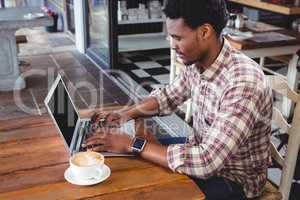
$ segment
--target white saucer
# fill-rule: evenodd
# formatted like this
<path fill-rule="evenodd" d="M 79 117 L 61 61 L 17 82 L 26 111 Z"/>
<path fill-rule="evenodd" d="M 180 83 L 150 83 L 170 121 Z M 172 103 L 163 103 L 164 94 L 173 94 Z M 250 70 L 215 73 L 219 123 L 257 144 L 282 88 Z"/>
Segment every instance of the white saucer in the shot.
<path fill-rule="evenodd" d="M 73 174 L 70 168 L 70 167 L 65 171 L 64 176 L 67 181 L 72 184 L 84 186 L 93 185 L 97 184 L 105 180 L 109 177 L 111 173 L 110 168 L 106 165 L 104 165 L 102 170 L 103 170 L 100 176 L 91 179 L 81 180 L 76 179 L 76 178 Z"/>

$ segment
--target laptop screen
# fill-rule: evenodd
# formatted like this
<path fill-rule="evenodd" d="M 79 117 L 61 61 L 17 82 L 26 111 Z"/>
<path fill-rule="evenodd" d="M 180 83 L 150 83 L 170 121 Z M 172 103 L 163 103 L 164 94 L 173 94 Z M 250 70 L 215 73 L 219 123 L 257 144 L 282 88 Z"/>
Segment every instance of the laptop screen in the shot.
<path fill-rule="evenodd" d="M 56 88 L 55 89 L 53 94 L 49 101 L 48 106 L 65 140 L 68 146 L 70 147 L 77 120 L 78 120 L 78 116 L 66 90 L 61 79 L 60 79 Z"/>

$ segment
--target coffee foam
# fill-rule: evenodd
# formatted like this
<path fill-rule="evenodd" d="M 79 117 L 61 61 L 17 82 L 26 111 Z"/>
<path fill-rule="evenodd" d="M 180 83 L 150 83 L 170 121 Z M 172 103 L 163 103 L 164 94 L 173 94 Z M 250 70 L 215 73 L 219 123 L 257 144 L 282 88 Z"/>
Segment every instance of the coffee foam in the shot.
<path fill-rule="evenodd" d="M 72 163 L 78 166 L 91 166 L 97 164 L 102 161 L 102 157 L 95 153 L 91 152 L 81 152 L 83 153 L 79 153 L 73 157 L 75 158 L 72 159 Z"/>

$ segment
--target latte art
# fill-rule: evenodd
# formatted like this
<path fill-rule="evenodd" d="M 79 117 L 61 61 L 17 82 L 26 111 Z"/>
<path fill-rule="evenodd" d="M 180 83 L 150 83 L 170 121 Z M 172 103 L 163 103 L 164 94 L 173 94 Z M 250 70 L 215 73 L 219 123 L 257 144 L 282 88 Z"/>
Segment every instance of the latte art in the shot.
<path fill-rule="evenodd" d="M 82 153 L 79 153 L 72 159 L 72 163 L 78 166 L 82 166 L 83 167 L 92 166 L 98 164 L 102 162 L 102 157 L 97 154 L 93 152 L 80 152 Z"/>

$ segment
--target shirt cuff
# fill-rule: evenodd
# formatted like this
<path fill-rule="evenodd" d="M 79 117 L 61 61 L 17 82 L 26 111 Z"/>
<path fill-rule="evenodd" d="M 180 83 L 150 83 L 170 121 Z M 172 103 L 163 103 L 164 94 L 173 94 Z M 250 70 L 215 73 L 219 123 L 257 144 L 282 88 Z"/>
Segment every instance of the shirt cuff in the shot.
<path fill-rule="evenodd" d="M 178 169 L 179 167 L 184 165 L 185 151 L 185 149 L 184 144 L 177 144 L 173 145 L 169 145 L 167 149 L 167 156 L 168 166 L 171 170 L 180 172 L 181 173 Z"/>

